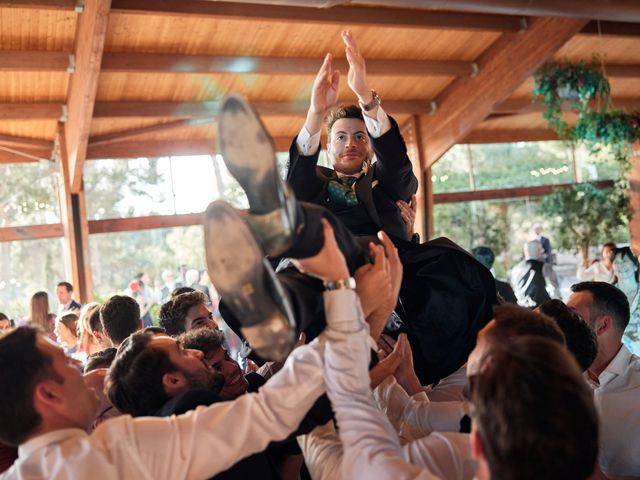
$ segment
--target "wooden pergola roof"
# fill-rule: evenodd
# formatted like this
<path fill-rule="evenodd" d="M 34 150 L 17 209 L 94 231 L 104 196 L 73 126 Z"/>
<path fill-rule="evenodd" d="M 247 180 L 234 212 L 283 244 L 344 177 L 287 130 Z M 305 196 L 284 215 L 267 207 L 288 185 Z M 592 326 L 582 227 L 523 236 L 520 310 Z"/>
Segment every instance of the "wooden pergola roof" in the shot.
<path fill-rule="evenodd" d="M 625 0 L 581 2 L 525 1 L 520 9 L 516 0 L 474 1 L 401 0 L 394 2 L 377 1 L 255 0 L 258 4 L 192 0 L 0 0 L 0 163 L 32 161 L 57 158 L 61 162 L 62 212 L 62 228 L 72 251 L 86 249 L 81 239 L 90 231 L 76 195 L 81 194 L 83 163 L 92 159 L 215 153 L 215 117 L 220 99 L 231 90 L 242 93 L 255 103 L 279 148 L 284 150 L 303 124 L 313 79 L 325 53 L 332 52 L 343 73 L 347 71 L 340 31 L 350 27 L 367 61 L 370 85 L 379 92 L 386 110 L 397 118 L 410 145 L 418 174 L 428 180 L 428 168 L 455 143 L 481 143 L 555 139 L 537 104 L 532 104 L 532 72 L 549 59 L 589 60 L 599 54 L 611 83 L 614 107 L 640 110 L 640 8 Z M 341 100 L 354 101 L 343 77 Z M 432 10 L 445 4 L 456 11 Z M 80 273 L 87 266 L 75 265 L 72 270 Z M 80 227 L 72 218 L 80 212 Z M 343 3 L 353 5 L 312 8 Z M 539 8 L 526 10 L 531 2 Z"/>
<path fill-rule="evenodd" d="M 238 91 L 256 103 L 270 131 L 280 145 L 286 145 L 299 129 L 306 110 L 312 80 L 325 52 L 332 52 L 346 73 L 340 30 L 350 26 L 368 62 L 370 82 L 382 96 L 385 108 L 403 124 L 415 117 L 423 120 L 425 144 L 444 127 L 450 131 L 440 147 L 425 153 L 425 162 L 432 163 L 454 143 L 554 138 L 536 105 L 531 105 L 531 71 L 548 59 L 590 60 L 596 54 L 604 56 L 605 69 L 610 78 L 615 106 L 626 108 L 640 108 L 640 25 L 635 23 L 441 11 L 371 6 L 319 8 L 187 0 L 14 0 L 0 3 L 0 145 L 29 154 L 0 152 L 0 162 L 29 160 L 28 156 L 50 158 L 62 122 L 72 171 L 72 185 L 77 191 L 84 159 L 127 156 L 210 152 L 215 149 L 215 116 L 218 100 L 229 91 Z M 342 99 L 354 100 L 343 80 Z"/>

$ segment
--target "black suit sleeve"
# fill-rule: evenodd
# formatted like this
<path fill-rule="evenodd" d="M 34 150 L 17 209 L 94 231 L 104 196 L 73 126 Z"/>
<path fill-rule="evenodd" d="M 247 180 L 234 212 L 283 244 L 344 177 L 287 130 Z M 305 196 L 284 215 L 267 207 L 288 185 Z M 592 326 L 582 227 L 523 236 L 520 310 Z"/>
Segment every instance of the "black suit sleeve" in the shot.
<path fill-rule="evenodd" d="M 379 181 L 379 186 L 394 200 L 400 200 L 409 201 L 410 197 L 417 191 L 418 181 L 413 173 L 411 161 L 408 157 L 405 143 L 401 135 L 396 121 L 390 115 L 391 129 L 387 132 L 378 138 L 372 138 L 372 145 L 377 158 L 375 175 L 375 179 Z"/>
<path fill-rule="evenodd" d="M 320 151 L 319 146 L 314 154 L 309 156 L 301 155 L 298 150 L 296 142 L 297 136 L 291 144 L 289 152 L 289 162 L 286 179 L 292 187 L 296 197 L 299 200 L 310 202 L 316 202 L 318 197 L 321 195 L 324 183 L 317 175 L 316 168 Z"/>

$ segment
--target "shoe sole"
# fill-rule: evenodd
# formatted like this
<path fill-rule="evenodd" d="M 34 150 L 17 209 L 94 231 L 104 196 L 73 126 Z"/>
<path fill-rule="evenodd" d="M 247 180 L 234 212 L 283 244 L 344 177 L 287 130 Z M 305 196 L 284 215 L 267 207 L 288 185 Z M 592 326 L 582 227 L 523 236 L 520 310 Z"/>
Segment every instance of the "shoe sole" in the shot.
<path fill-rule="evenodd" d="M 268 255 L 277 257 L 291 246 L 293 230 L 291 208 L 287 197 L 293 198 L 293 193 L 288 194 L 288 186 L 281 178 L 278 171 L 275 151 L 272 140 L 251 104 L 239 95 L 231 94 L 223 99 L 218 124 L 218 142 L 219 150 L 230 173 L 236 179 L 247 195 L 250 208 L 250 216 L 247 220 Z"/>
<path fill-rule="evenodd" d="M 233 208 L 223 201 L 215 201 L 207 208 L 204 221 L 205 245 L 206 258 L 209 276 L 224 301 L 242 325 L 242 333 L 256 352 L 261 356 L 268 359 L 279 360 L 286 358 L 294 343 L 294 332 L 291 309 L 285 295 L 270 266 L 265 259 L 248 226 Z"/>
<path fill-rule="evenodd" d="M 282 208 L 282 200 L 278 194 L 282 189 L 282 183 L 278 172 L 275 151 L 272 141 L 259 117 L 250 104 L 240 96 L 232 94 L 224 98 L 222 103 L 218 125 L 218 142 L 219 150 L 231 175 L 237 180 L 244 190 L 249 202 L 251 213 L 258 214 L 267 214 L 278 208 Z"/>

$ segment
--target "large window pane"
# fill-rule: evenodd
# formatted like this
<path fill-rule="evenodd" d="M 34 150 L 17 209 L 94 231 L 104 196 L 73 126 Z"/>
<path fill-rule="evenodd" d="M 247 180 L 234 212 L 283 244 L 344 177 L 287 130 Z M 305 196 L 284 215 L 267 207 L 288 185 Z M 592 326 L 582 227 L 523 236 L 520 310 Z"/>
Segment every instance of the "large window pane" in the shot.
<path fill-rule="evenodd" d="M 57 172 L 55 163 L 50 162 L 40 163 L 0 164 L 0 180 L 2 187 L 0 191 L 0 227 L 19 225 L 44 224 L 59 223 L 59 210 L 57 196 Z"/>
<path fill-rule="evenodd" d="M 200 225 L 195 226 L 100 234 L 91 235 L 89 240 L 94 289 L 98 299 L 104 299 L 115 293 L 123 292 L 137 273 L 146 273 L 149 277 L 149 288 L 155 289 L 162 286 L 161 274 L 163 270 L 171 270 L 177 275 L 177 266 L 184 264 L 201 272 L 205 270 L 203 229 Z"/>
<path fill-rule="evenodd" d="M 50 312 L 56 313 L 58 304 L 55 295 L 55 290 L 57 283 L 66 279 L 64 275 L 63 252 L 62 238 L 52 239 L 5 242 L 0 242 L 0 305 L 0 311 L 16 320 L 26 318 L 28 314 L 29 301 L 34 292 L 42 290 L 48 292 L 49 298 Z"/>
<path fill-rule="evenodd" d="M 471 149 L 473 161 L 475 184 L 477 189 L 495 189 L 517 187 L 532 185 L 543 185 L 573 182 L 571 150 L 561 142 L 519 142 L 502 144 L 472 145 Z"/>

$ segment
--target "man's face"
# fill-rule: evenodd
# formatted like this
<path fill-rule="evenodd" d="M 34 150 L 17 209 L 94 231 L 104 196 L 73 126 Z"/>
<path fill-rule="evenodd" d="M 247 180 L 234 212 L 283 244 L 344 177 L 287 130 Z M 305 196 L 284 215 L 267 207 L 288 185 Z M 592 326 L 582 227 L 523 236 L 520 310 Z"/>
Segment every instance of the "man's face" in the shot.
<path fill-rule="evenodd" d="M 63 350 L 48 339 L 40 336 L 37 341 L 37 348 L 51 360 L 51 367 L 57 378 L 51 375 L 45 381 L 55 382 L 56 389 L 62 400 L 62 406 L 57 416 L 69 427 L 80 428 L 85 430 L 89 429 L 97 413 L 99 401 L 95 393 L 86 386 L 83 380 L 80 362 L 64 354 Z"/>
<path fill-rule="evenodd" d="M 485 327 L 478 332 L 478 334 L 475 348 L 469 355 L 467 363 L 467 376 L 471 376 L 479 373 L 483 358 L 488 352 L 490 348 L 490 343 L 487 339 L 487 333 L 491 331 L 495 326 L 495 320 L 492 319 Z"/>
<path fill-rule="evenodd" d="M 591 311 L 591 306 L 594 299 L 590 291 L 581 291 L 572 293 L 567 302 L 567 306 L 576 312 L 593 328 L 594 326 L 595 318 L 592 318 Z"/>
<path fill-rule="evenodd" d="M 67 291 L 67 289 L 63 286 L 58 286 L 56 289 L 56 295 L 60 304 L 63 305 L 68 303 L 71 299 L 71 292 Z"/>
<path fill-rule="evenodd" d="M 2 319 L 4 320 L 0 320 L 0 335 L 4 334 L 10 331 L 11 329 L 11 324 L 10 320 L 6 319 Z"/>
<path fill-rule="evenodd" d="M 226 350 L 220 346 L 215 350 L 208 353 L 205 358 L 208 364 L 215 370 L 221 373 L 224 378 L 224 385 L 220 394 L 223 399 L 233 399 L 246 392 L 249 385 L 238 363 L 231 358 Z"/>
<path fill-rule="evenodd" d="M 184 376 L 188 384 L 188 389 L 204 389 L 217 391 L 219 387 L 224 381 L 223 376 L 212 368 L 209 365 L 204 359 L 203 353 L 199 350 L 183 348 L 181 344 L 174 339 L 164 335 L 157 335 L 151 342 L 151 347 L 163 350 L 168 356 L 173 367 Z"/>
<path fill-rule="evenodd" d="M 213 315 L 203 303 L 192 307 L 187 311 L 187 315 L 185 317 L 185 330 L 187 331 L 203 327 L 215 329 L 217 328 L 217 324 L 213 319 Z"/>
<path fill-rule="evenodd" d="M 366 129 L 365 123 L 358 119 L 344 118 L 336 121 L 331 128 L 330 141 L 328 147 L 328 152 L 336 171 L 348 175 L 353 175 L 359 173 L 362 169 L 363 163 L 372 156 L 372 152 L 371 147 Z"/>

